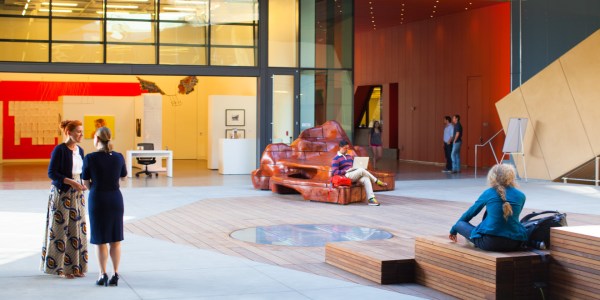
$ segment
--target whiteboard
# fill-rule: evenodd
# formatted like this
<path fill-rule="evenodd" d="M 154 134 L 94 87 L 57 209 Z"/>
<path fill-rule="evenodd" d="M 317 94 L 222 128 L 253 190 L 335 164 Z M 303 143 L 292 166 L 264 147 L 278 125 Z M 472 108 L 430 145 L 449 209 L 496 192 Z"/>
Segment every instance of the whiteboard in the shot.
<path fill-rule="evenodd" d="M 507 131 L 506 133 L 506 137 L 503 149 L 503 153 L 523 153 L 523 147 L 522 142 L 524 139 L 527 126 L 528 120 L 527 118 L 510 118 Z"/>

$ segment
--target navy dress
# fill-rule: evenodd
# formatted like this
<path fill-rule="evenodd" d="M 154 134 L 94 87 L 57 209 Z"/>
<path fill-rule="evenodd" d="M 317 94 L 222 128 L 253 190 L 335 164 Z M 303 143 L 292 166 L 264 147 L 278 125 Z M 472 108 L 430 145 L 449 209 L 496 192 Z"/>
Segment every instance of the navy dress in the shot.
<path fill-rule="evenodd" d="M 91 244 L 102 244 L 121 241 L 123 240 L 123 223 L 124 209 L 123 198 L 119 188 L 119 179 L 126 176 L 127 172 L 123 155 L 117 152 L 95 152 L 86 155 L 83 163 L 82 180 L 91 180 L 90 189 L 88 197 L 89 221 L 91 232 Z"/>

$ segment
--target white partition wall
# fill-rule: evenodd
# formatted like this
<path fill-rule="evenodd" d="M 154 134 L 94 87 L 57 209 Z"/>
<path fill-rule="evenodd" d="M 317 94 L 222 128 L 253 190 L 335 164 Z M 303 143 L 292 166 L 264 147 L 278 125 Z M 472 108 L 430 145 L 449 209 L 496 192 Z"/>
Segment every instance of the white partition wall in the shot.
<path fill-rule="evenodd" d="M 256 109 L 257 101 L 255 96 L 211 95 L 208 98 L 208 134 L 207 169 L 218 169 L 218 155 L 219 139 L 224 138 L 226 129 L 233 129 L 244 130 L 245 138 L 254 140 L 255 149 L 256 147 L 256 130 L 257 126 L 256 119 L 257 114 Z M 244 111 L 243 115 L 244 125 L 226 125 L 226 110 Z"/>

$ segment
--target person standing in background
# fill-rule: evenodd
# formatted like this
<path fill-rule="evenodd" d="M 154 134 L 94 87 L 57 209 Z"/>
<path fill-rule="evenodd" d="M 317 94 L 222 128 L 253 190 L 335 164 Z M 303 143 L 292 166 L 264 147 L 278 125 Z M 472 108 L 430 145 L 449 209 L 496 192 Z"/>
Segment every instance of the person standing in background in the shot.
<path fill-rule="evenodd" d="M 462 142 L 463 130 L 462 126 L 460 122 L 460 117 L 457 113 L 452 119 L 454 126 L 454 131 L 453 135 L 454 135 L 451 154 L 452 162 L 452 173 L 460 173 L 460 151 Z"/>
<path fill-rule="evenodd" d="M 81 183 L 80 175 L 82 171 L 84 152 L 77 144 L 81 142 L 83 135 L 83 129 L 82 122 L 78 120 L 66 120 L 61 122 L 60 126 L 66 137 L 66 141 L 56 146 L 52 152 L 48 169 L 48 175 L 52 182 L 48 204 L 45 237 L 42 248 L 42 260 L 40 268 L 44 273 L 58 275 L 65 278 L 84 277 L 87 270 L 88 257 L 87 244 L 86 204 L 83 192 L 87 188 Z"/>
<path fill-rule="evenodd" d="M 381 125 L 379 121 L 374 121 L 373 127 L 371 129 L 369 135 L 369 142 L 373 152 L 373 167 L 376 168 L 376 164 L 378 159 L 381 159 L 383 152 L 382 138 L 381 133 L 382 135 L 382 129 Z"/>
<path fill-rule="evenodd" d="M 444 116 L 444 124 L 445 124 L 443 136 L 444 148 L 444 153 L 446 161 L 446 165 L 444 170 L 441 172 L 448 173 L 452 172 L 452 160 L 451 155 L 452 151 L 454 127 L 452 123 L 452 120 L 450 116 Z"/>

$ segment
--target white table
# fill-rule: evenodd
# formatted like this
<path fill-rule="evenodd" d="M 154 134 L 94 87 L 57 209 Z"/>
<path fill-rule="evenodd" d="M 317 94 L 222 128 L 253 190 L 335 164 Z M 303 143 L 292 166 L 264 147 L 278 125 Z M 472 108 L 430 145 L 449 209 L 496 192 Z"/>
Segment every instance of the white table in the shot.
<path fill-rule="evenodd" d="M 172 150 L 127 150 L 126 153 L 127 177 L 132 177 L 132 167 L 133 157 L 151 157 L 162 158 L 167 157 L 167 177 L 173 177 L 173 154 Z"/>

